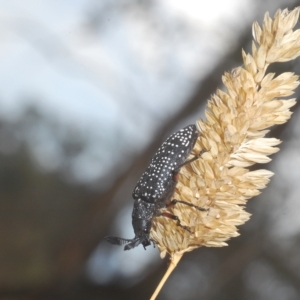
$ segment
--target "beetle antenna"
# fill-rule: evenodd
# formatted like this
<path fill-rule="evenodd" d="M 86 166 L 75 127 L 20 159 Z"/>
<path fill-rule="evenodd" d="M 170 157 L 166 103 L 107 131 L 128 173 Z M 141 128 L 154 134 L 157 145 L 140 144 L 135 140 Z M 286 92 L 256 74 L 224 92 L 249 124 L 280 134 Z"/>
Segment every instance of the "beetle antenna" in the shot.
<path fill-rule="evenodd" d="M 112 236 L 106 236 L 105 239 L 112 244 L 119 245 L 123 245 L 129 243 L 133 241 L 132 239 L 128 239 Z"/>
<path fill-rule="evenodd" d="M 125 252 L 127 250 L 129 250 L 138 246 L 141 242 L 142 241 L 138 238 L 137 238 L 130 240 L 130 243 L 125 246 L 124 248 Z M 144 248 L 146 251 L 145 245 Z"/>

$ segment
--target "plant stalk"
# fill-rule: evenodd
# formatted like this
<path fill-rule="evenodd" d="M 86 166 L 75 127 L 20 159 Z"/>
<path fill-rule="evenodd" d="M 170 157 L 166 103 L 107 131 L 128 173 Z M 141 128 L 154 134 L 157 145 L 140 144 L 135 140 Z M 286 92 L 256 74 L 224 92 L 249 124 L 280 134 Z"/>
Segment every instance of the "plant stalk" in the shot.
<path fill-rule="evenodd" d="M 176 254 L 173 254 L 170 260 L 170 263 L 168 268 L 166 272 L 160 282 L 150 299 L 151 300 L 155 300 L 160 291 L 164 285 L 166 281 L 172 272 L 176 267 L 178 263 L 182 257 L 183 253 L 177 254 L 179 253 L 174 253 Z"/>

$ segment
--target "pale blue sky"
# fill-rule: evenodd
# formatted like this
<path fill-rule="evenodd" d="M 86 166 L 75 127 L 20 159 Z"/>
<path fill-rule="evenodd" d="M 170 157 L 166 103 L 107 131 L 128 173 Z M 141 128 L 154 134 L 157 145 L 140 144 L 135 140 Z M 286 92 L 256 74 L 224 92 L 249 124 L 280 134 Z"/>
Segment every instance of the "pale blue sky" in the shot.
<path fill-rule="evenodd" d="M 35 105 L 43 112 L 63 124 L 74 126 L 89 136 L 90 144 L 86 153 L 74 160 L 73 172 L 76 180 L 86 182 L 100 178 L 118 162 L 120 149 L 142 151 L 161 124 L 181 107 L 186 98 L 193 92 L 194 85 L 211 69 L 234 43 L 237 34 L 232 30 L 238 23 L 240 30 L 250 22 L 253 8 L 250 0 L 211 1 L 204 6 L 197 1 L 153 1 L 154 5 L 150 9 L 144 10 L 134 7 L 121 9 L 116 4 L 125 4 L 129 1 L 83 1 L 36 1 L 32 0 L 20 1 L 0 1 L 1 6 L 0 21 L 1 26 L 0 57 L 0 114 L 3 118 L 12 119 L 17 118 L 29 103 Z M 35 139 L 34 153 L 41 168 L 45 170 L 59 168 L 59 153 L 47 143 L 51 137 L 46 134 L 39 140 Z"/>

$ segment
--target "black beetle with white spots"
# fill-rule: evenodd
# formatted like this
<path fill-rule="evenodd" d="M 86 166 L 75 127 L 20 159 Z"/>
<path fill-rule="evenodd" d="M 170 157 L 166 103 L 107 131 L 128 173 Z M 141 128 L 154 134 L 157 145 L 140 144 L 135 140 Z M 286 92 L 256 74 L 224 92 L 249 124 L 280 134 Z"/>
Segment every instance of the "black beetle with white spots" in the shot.
<path fill-rule="evenodd" d="M 134 201 L 132 216 L 132 223 L 135 235 L 134 239 L 127 239 L 111 236 L 106 237 L 107 242 L 118 245 L 127 244 L 123 250 L 129 250 L 141 244 L 145 247 L 151 245 L 150 232 L 153 218 L 162 215 L 177 221 L 177 225 L 190 232 L 189 227 L 182 225 L 178 217 L 170 213 L 161 211 L 161 209 L 177 203 L 181 203 L 202 211 L 208 210 L 187 202 L 178 200 L 172 198 L 177 182 L 177 176 L 182 166 L 198 159 L 205 150 L 201 151 L 198 155 L 187 161 L 187 159 L 194 146 L 199 134 L 195 125 L 189 125 L 170 136 L 160 147 L 152 159 L 150 164 L 139 180 L 132 194 Z"/>

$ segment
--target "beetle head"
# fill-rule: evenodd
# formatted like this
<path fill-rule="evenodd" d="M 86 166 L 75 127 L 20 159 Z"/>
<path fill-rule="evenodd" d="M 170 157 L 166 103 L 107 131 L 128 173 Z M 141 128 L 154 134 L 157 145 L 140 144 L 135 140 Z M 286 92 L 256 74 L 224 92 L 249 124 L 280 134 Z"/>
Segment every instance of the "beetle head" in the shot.
<path fill-rule="evenodd" d="M 124 250 L 129 250 L 134 248 L 141 244 L 144 246 L 144 249 L 151 244 L 150 236 L 151 222 L 151 221 L 143 219 L 137 219 L 133 220 L 133 226 L 135 233 L 135 237 L 132 239 L 126 239 L 118 237 L 110 236 L 105 237 L 106 240 L 112 244 L 121 245 L 127 244 L 124 248 Z"/>

